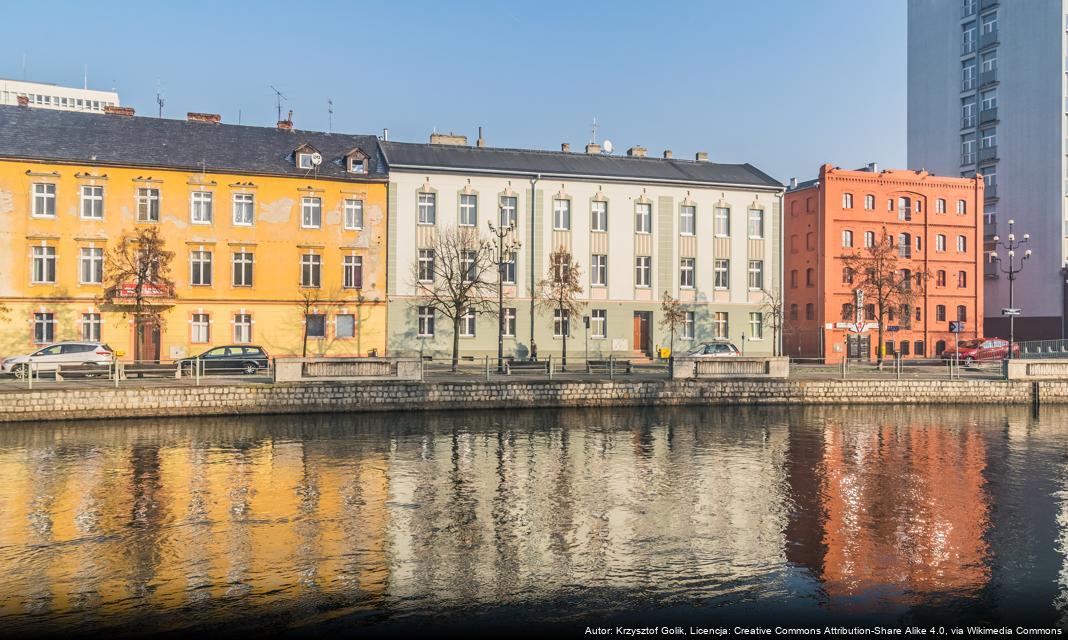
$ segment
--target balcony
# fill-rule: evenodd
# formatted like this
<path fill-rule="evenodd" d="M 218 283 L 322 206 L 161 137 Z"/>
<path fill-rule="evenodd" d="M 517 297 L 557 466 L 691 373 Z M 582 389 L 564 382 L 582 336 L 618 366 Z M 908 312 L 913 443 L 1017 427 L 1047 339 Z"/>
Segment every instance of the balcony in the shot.
<path fill-rule="evenodd" d="M 961 117 L 961 128 L 964 129 L 974 128 L 976 125 L 976 115 L 967 115 Z M 1066 146 L 1068 146 L 1068 141 L 1066 141 Z"/>
<path fill-rule="evenodd" d="M 976 87 L 976 77 L 968 77 L 962 79 L 961 86 L 961 91 L 973 91 Z M 1068 105 L 1068 101 L 1066 101 L 1066 105 Z M 1068 108 L 1065 109 L 1068 111 Z"/>
<path fill-rule="evenodd" d="M 977 0 L 963 0 L 961 7 L 962 14 L 961 17 L 966 18 L 975 15 L 977 11 Z"/>
<path fill-rule="evenodd" d="M 987 185 L 984 190 L 984 198 L 987 200 L 997 199 L 997 183 L 992 185 Z"/>
<path fill-rule="evenodd" d="M 996 223 L 988 222 L 984 222 L 984 238 L 990 238 L 995 235 L 997 235 L 997 227 Z"/>
<path fill-rule="evenodd" d="M 998 69 L 994 69 L 990 70 L 981 72 L 980 77 L 980 86 L 985 86 L 993 84 L 998 81 Z"/>
<path fill-rule="evenodd" d="M 984 263 L 984 279 L 998 279 L 1000 275 L 999 270 L 998 262 L 991 262 L 988 258 Z"/>
<path fill-rule="evenodd" d="M 976 48 L 976 42 L 973 40 L 968 40 L 966 41 L 962 41 L 961 48 L 961 55 L 966 55 L 975 52 Z"/>
<path fill-rule="evenodd" d="M 980 124 L 984 124 L 990 122 L 994 122 L 998 120 L 997 106 L 990 108 L 981 110 L 979 116 L 979 120 Z"/>
<path fill-rule="evenodd" d="M 994 29 L 993 31 L 985 32 L 981 33 L 979 37 L 979 50 L 998 44 L 998 30 Z"/>
<path fill-rule="evenodd" d="M 998 0 L 981 0 L 980 5 L 980 9 L 981 11 L 998 6 L 999 2 Z"/>
<path fill-rule="evenodd" d="M 971 165 L 975 164 L 976 156 L 974 152 L 966 152 L 962 153 L 961 160 L 961 165 Z"/>
<path fill-rule="evenodd" d="M 985 162 L 992 161 L 997 159 L 997 145 L 986 147 L 980 147 L 978 159 L 980 163 Z"/>

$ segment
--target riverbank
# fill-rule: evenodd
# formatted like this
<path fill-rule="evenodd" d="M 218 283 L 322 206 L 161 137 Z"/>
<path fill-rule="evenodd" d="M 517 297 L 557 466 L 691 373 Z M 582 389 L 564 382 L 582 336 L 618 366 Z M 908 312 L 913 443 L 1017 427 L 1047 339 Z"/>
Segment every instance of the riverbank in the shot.
<path fill-rule="evenodd" d="M 11 391 L 0 396 L 0 422 L 150 417 L 379 411 L 468 410 L 525 407 L 538 408 L 684 405 L 764 405 L 937 404 L 1032 404 L 1036 388 L 1042 403 L 1068 404 L 1068 380 L 1022 381 L 998 380 L 794 380 L 712 380 L 632 380 L 467 382 L 428 383 L 408 382 L 340 382 L 189 385 Z"/>

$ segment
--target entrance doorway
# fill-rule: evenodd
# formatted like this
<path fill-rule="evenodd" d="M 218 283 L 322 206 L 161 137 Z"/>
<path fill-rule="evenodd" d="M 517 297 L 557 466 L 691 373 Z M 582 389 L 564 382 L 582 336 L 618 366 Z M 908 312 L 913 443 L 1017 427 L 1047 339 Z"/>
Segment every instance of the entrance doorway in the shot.
<path fill-rule="evenodd" d="M 144 361 L 159 363 L 160 359 L 160 327 L 158 321 L 151 319 L 138 319 L 135 323 L 135 341 L 136 347 L 134 357 Z"/>
<path fill-rule="evenodd" d="M 848 334 L 847 339 L 847 357 L 851 359 L 870 359 L 870 336 L 867 334 Z"/>
<path fill-rule="evenodd" d="M 642 352 L 651 358 L 651 312 L 647 311 L 635 311 L 633 318 L 633 349 Z"/>

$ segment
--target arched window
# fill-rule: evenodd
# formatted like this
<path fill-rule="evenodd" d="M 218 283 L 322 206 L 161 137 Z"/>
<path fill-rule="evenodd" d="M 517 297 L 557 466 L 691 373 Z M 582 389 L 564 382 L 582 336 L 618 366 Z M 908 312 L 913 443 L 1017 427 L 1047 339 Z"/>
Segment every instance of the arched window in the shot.
<path fill-rule="evenodd" d="M 850 193 L 843 193 L 842 201 L 842 205 L 843 209 L 853 209 L 853 195 Z"/>
<path fill-rule="evenodd" d="M 957 239 L 957 251 L 962 253 L 967 251 L 967 238 L 963 235 L 959 235 Z"/>
<path fill-rule="evenodd" d="M 936 342 L 935 349 L 935 355 L 939 355 L 943 353 L 946 349 L 946 340 L 940 340 Z"/>
<path fill-rule="evenodd" d="M 967 321 L 967 309 L 965 305 L 957 305 L 957 321 Z"/>
<path fill-rule="evenodd" d="M 936 200 L 936 213 L 941 214 L 946 214 L 946 201 L 943 197 Z"/>
<path fill-rule="evenodd" d="M 938 234 L 936 237 L 936 252 L 942 252 L 946 251 L 946 236 L 943 234 Z"/>
<path fill-rule="evenodd" d="M 870 248 L 874 246 L 875 242 L 875 233 L 872 231 L 866 231 L 864 234 L 864 245 L 866 248 Z"/>
<path fill-rule="evenodd" d="M 946 287 L 946 270 L 938 270 L 936 274 L 936 287 Z"/>
<path fill-rule="evenodd" d="M 865 210 L 875 210 L 875 196 L 870 194 L 865 196 Z"/>
<path fill-rule="evenodd" d="M 814 320 L 814 303 L 807 303 L 805 311 L 806 320 Z"/>
<path fill-rule="evenodd" d="M 806 286 L 811 287 L 815 286 L 814 271 L 813 267 L 806 269 Z"/>
<path fill-rule="evenodd" d="M 815 235 L 812 231 L 806 234 L 806 249 L 811 250 L 816 248 L 815 243 Z"/>
<path fill-rule="evenodd" d="M 798 270 L 794 269 L 795 270 L 791 270 L 790 277 L 790 288 L 797 288 L 798 284 Z"/>
<path fill-rule="evenodd" d="M 967 272 L 963 270 L 958 272 L 957 284 L 958 288 L 967 288 Z"/>
<path fill-rule="evenodd" d="M 842 230 L 842 246 L 845 248 L 853 248 L 853 230 Z"/>
<path fill-rule="evenodd" d="M 792 234 L 790 240 L 790 249 L 791 253 L 797 253 L 799 249 L 798 239 L 798 235 Z"/>

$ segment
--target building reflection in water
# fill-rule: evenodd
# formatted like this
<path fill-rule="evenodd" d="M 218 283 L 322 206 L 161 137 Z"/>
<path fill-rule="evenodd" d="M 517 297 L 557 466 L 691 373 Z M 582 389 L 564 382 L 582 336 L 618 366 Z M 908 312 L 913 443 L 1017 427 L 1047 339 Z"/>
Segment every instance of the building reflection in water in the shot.
<path fill-rule="evenodd" d="M 45 621 L 61 627 L 89 628 L 103 624 L 172 628 L 270 611 L 293 624 L 361 621 L 450 610 L 513 609 L 543 616 L 631 611 L 659 607 L 784 607 L 809 615 L 890 615 L 963 606 L 1006 617 L 1015 597 L 1049 618 L 1067 594 L 1065 468 L 1056 416 L 1038 424 L 1022 414 L 975 409 L 886 411 L 692 408 L 654 410 L 530 411 L 352 416 L 311 416 L 7 427 L 0 434 L 0 619 L 12 630 Z M 1027 540 L 1012 534 L 1025 516 Z"/>

